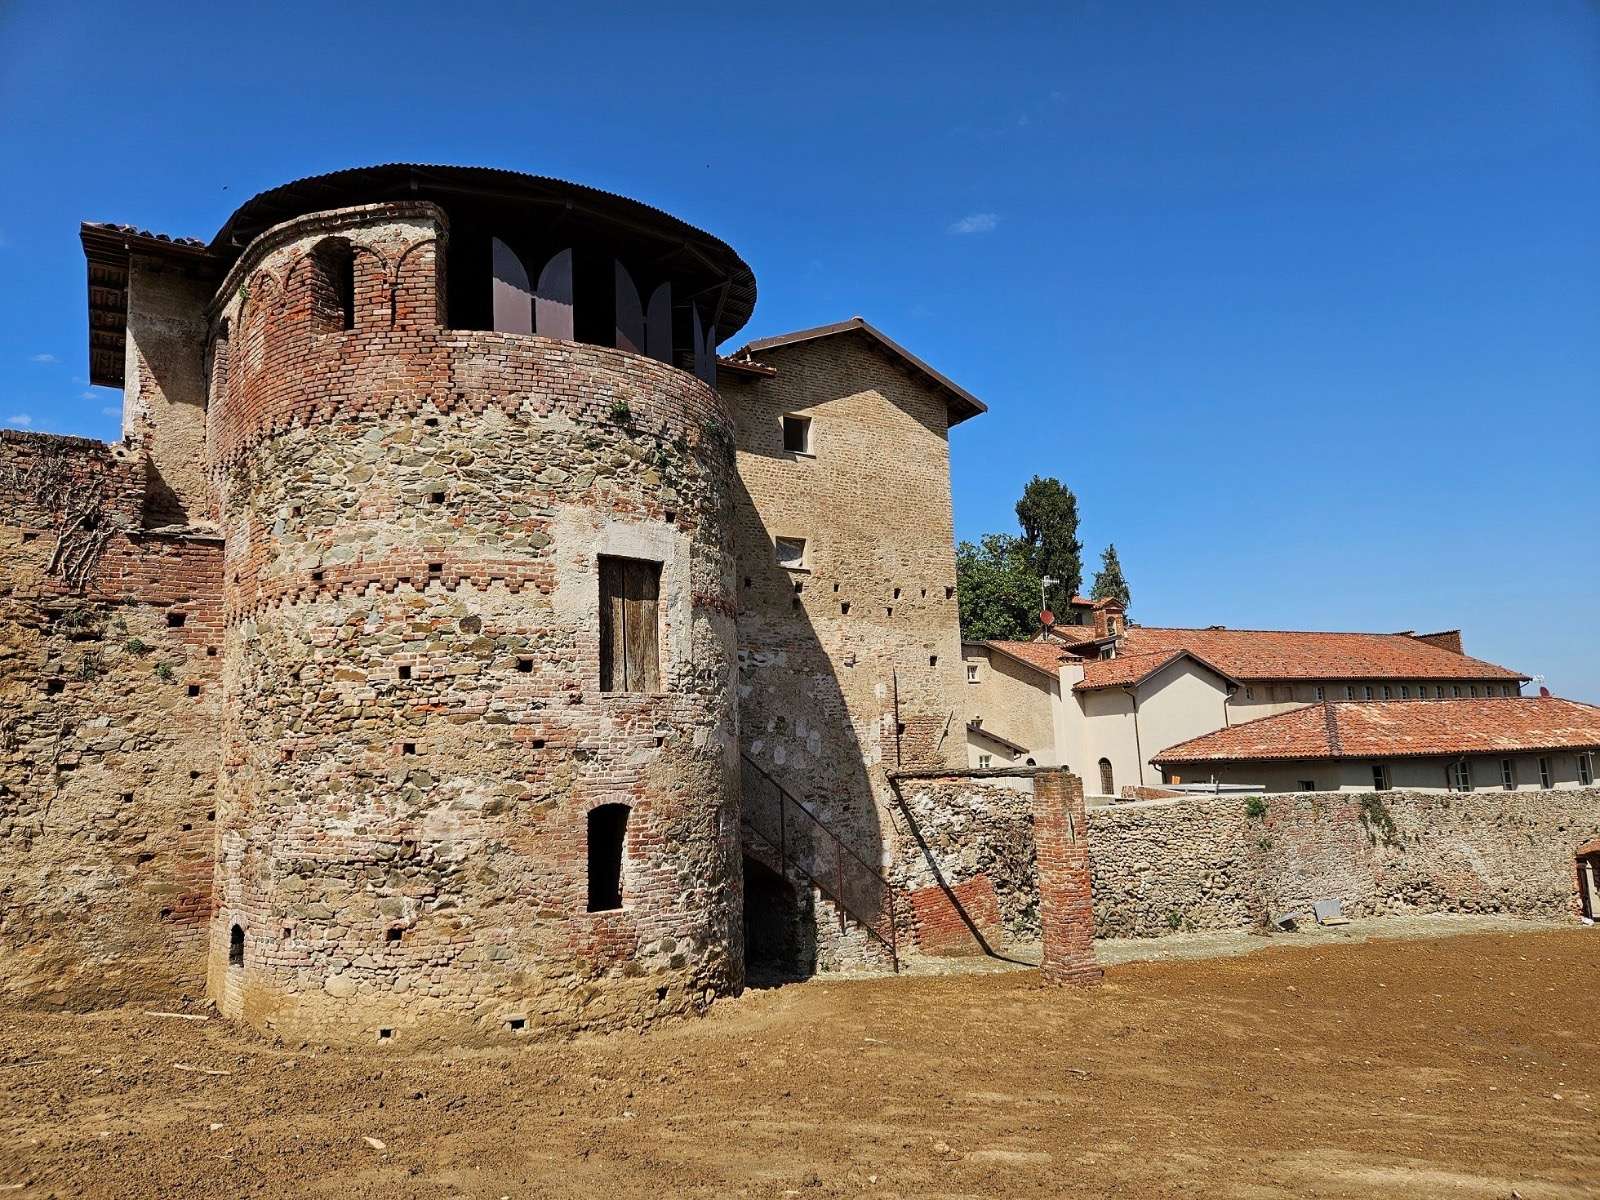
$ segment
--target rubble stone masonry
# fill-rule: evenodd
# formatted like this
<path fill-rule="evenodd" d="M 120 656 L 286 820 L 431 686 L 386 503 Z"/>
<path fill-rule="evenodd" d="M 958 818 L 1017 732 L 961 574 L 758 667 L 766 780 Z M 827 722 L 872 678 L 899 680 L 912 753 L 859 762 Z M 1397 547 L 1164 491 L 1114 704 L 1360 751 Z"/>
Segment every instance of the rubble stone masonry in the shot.
<path fill-rule="evenodd" d="M 1159 936 L 1179 929 L 1243 928 L 1282 914 L 1308 915 L 1312 901 L 1338 897 L 1347 916 L 1375 916 L 1406 912 L 1465 912 L 1557 918 L 1578 911 L 1574 851 L 1600 830 L 1600 789 L 1529 791 L 1334 793 L 1279 794 L 1257 799 L 1264 810 L 1239 797 L 1200 797 L 1147 801 L 1092 810 L 1091 818 L 1096 924 L 1100 936 Z"/>
<path fill-rule="evenodd" d="M 219 293 L 209 440 L 226 535 L 223 758 L 209 988 L 225 1012 L 290 1035 L 399 1041 L 615 1026 L 694 1009 L 742 985 L 735 724 L 731 418 L 716 393 L 688 374 L 634 354 L 526 335 L 448 330 L 441 321 L 442 214 L 426 205 L 376 205 L 292 221 L 259 237 Z M 661 562 L 660 691 L 600 692 L 598 555 Z M 586 912 L 588 811 L 619 802 L 629 806 L 620 910 Z M 334 234 L 354 247 L 355 328 L 340 329 L 317 264 L 317 243 Z"/>
<path fill-rule="evenodd" d="M 222 629 L 220 542 L 205 535 L 148 533 L 139 528 L 147 462 L 141 457 L 88 440 L 0 431 L 0 998 L 72 1007 L 199 994 L 211 889 Z"/>

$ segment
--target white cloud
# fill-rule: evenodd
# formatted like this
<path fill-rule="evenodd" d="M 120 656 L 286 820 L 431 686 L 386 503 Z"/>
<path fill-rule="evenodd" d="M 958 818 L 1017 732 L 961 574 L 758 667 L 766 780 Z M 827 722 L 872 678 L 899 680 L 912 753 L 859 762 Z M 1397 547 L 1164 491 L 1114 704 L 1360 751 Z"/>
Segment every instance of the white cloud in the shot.
<path fill-rule="evenodd" d="M 40 364 L 55 364 L 60 361 L 57 356 L 47 353 L 39 353 L 31 356 L 30 361 Z"/>
<path fill-rule="evenodd" d="M 18 413 L 10 416 L 5 420 L 5 425 L 9 427 L 22 428 L 29 428 L 33 423 L 33 417 L 27 413 Z"/>
<path fill-rule="evenodd" d="M 968 215 L 952 223 L 946 232 L 956 235 L 966 235 L 992 232 L 998 226 L 999 218 L 995 213 L 981 212 Z"/>
<path fill-rule="evenodd" d="M 106 406 L 101 409 L 102 415 L 107 417 L 120 418 L 122 415 L 122 409 L 118 406 Z"/>

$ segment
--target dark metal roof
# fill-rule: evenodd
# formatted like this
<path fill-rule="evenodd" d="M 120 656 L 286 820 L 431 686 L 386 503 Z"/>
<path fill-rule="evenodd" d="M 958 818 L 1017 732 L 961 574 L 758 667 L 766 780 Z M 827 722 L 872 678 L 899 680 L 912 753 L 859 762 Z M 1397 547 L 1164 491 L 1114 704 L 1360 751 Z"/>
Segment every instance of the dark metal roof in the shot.
<path fill-rule="evenodd" d="M 387 164 L 343 170 L 290 182 L 262 193 L 245 203 L 230 217 L 210 244 L 210 251 L 228 266 L 259 233 L 284 221 L 313 212 L 389 200 L 430 200 L 449 210 L 452 203 L 471 198 L 531 205 L 580 214 L 597 226 L 610 229 L 621 241 L 648 244 L 660 258 L 680 257 L 686 269 L 705 276 L 721 294 L 715 319 L 719 341 L 736 333 L 748 320 L 756 300 L 756 283 L 750 267 L 723 241 L 652 206 L 601 190 L 556 179 L 494 168 L 420 164 Z"/>
<path fill-rule="evenodd" d="M 737 352 L 737 356 L 751 356 L 772 349 L 857 331 L 869 338 L 915 373 L 919 374 L 947 395 L 950 426 L 987 411 L 987 406 L 976 397 L 884 334 L 858 315 L 845 321 L 754 340 Z"/>

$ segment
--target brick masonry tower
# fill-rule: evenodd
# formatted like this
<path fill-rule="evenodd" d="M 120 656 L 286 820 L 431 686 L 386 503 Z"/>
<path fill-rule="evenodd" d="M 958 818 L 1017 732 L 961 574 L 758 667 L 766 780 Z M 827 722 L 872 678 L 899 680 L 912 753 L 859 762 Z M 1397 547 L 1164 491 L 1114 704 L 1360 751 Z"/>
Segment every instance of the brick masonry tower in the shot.
<path fill-rule="evenodd" d="M 493 171 L 394 167 L 340 173 L 265 193 L 239 211 L 214 243 L 238 248 L 208 312 L 207 468 L 225 544 L 222 757 L 208 990 L 226 1014 L 289 1036 L 399 1043 L 624 1026 L 693 1009 L 743 985 L 734 668 L 731 418 L 712 386 L 716 322 L 731 332 L 754 303 L 750 271 L 724 244 L 645 206 L 574 186 Z"/>

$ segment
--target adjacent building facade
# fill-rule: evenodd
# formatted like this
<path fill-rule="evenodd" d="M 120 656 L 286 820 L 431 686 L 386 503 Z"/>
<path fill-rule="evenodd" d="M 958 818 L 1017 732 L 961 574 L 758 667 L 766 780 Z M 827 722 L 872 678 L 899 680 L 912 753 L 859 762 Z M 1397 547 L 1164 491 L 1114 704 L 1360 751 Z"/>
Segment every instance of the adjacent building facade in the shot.
<path fill-rule="evenodd" d="M 1082 778 L 1090 795 L 1117 798 L 1125 788 L 1159 785 L 1163 779 L 1154 757 L 1169 747 L 1218 730 L 1327 701 L 1379 702 L 1517 697 L 1526 676 L 1463 654 L 1458 632 L 1425 635 L 1163 628 L 1124 624 L 1121 608 L 1113 603 L 1095 611 L 1099 627 L 1057 626 L 1036 641 L 965 644 L 969 762 L 1036 760 L 1042 765 L 1064 765 Z M 1019 747 L 1001 754 L 996 737 Z"/>
<path fill-rule="evenodd" d="M 1515 698 L 1377 701 L 1327 701 L 1264 717 L 1170 746 L 1154 755 L 1165 782 L 1251 785 L 1270 792 L 1420 790 L 1424 791 L 1529 790 L 1592 787 L 1596 754 L 1600 749 L 1600 708 L 1547 696 Z"/>

